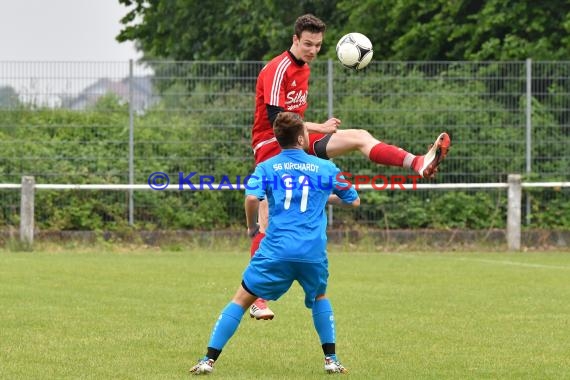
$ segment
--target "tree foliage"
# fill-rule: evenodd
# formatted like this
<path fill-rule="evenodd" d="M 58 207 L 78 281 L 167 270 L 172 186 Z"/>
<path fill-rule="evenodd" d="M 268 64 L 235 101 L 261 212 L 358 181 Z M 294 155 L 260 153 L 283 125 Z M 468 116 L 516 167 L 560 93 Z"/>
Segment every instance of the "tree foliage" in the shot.
<path fill-rule="evenodd" d="M 566 59 L 569 53 L 570 3 L 561 1 L 543 2 L 528 0 L 509 1 L 499 0 L 480 1 L 476 0 L 464 0 L 456 1 L 438 0 L 427 2 L 420 2 L 412 0 L 399 0 L 389 2 L 370 0 L 360 2 L 356 5 L 350 1 L 341 1 L 339 7 L 350 14 L 348 22 L 349 28 L 361 28 L 375 42 L 377 59 L 394 60 L 522 60 L 528 58 L 539 60 Z"/>
<path fill-rule="evenodd" d="M 567 59 L 570 54 L 570 3 L 565 1 L 506 0 L 460 0 L 456 1 L 440 0 L 426 1 L 408 0 L 366 0 L 355 2 L 351 0 L 314 1 L 300 0 L 260 1 L 244 0 L 205 2 L 194 0 L 118 0 L 130 9 L 122 20 L 124 27 L 116 39 L 122 41 L 133 40 L 143 52 L 146 60 L 159 59 L 186 60 L 263 60 L 279 53 L 290 46 L 295 18 L 304 13 L 313 13 L 325 21 L 328 27 L 322 55 L 333 57 L 336 41 L 344 32 L 357 31 L 368 35 L 375 45 L 375 60 L 522 60 L 528 58 L 539 60 Z"/>
<path fill-rule="evenodd" d="M 335 20 L 335 1 L 282 0 L 278 2 L 269 0 L 259 1 L 248 0 L 230 1 L 225 0 L 210 2 L 206 6 L 203 1 L 191 0 L 173 0 L 169 1 L 149 0 L 119 0 L 121 4 L 132 8 L 121 21 L 125 26 L 116 39 L 120 41 L 133 40 L 144 53 L 145 59 L 163 58 L 182 61 L 187 60 L 261 60 L 288 47 L 291 42 L 294 20 L 300 15 L 306 13 L 317 14 L 325 20 Z"/>

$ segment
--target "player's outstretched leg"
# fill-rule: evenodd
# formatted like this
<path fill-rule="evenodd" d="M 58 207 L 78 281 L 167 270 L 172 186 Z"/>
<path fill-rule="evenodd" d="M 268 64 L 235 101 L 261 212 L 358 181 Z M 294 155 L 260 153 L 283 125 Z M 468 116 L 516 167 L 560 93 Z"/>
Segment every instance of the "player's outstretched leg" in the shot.
<path fill-rule="evenodd" d="M 418 156 L 414 165 L 413 169 L 417 171 L 423 178 L 433 178 L 439 165 L 447 155 L 451 143 L 451 139 L 447 133 L 443 132 L 438 137 L 427 153 L 423 156 Z"/>
<path fill-rule="evenodd" d="M 422 156 L 417 156 L 397 146 L 384 143 L 378 140 L 365 130 L 357 129 L 348 129 L 346 130 L 340 130 L 336 133 L 331 135 L 329 139 L 326 143 L 326 156 L 329 158 L 334 158 L 355 150 L 359 151 L 371 161 L 381 165 L 409 168 L 417 172 L 424 178 L 433 178 L 437 171 L 437 167 L 445 157 L 451 144 L 450 136 L 444 132 L 440 134 L 426 154 Z"/>

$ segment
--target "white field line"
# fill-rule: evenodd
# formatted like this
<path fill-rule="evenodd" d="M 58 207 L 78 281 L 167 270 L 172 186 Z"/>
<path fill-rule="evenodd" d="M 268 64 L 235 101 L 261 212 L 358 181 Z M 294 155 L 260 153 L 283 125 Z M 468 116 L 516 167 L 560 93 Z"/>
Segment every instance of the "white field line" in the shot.
<path fill-rule="evenodd" d="M 549 265 L 545 264 L 537 264 L 517 262 L 516 261 L 502 260 L 483 259 L 475 258 L 455 257 L 445 256 L 439 256 L 439 258 L 446 259 L 461 261 L 470 261 L 486 263 L 491 264 L 496 264 L 513 266 L 533 268 L 550 269 L 555 269 L 570 270 L 570 266 Z M 393 256 L 399 256 L 409 258 L 420 258 L 424 256 L 416 255 L 394 253 L 386 255 Z M 425 256 L 426 257 L 434 257 L 432 256 Z"/>

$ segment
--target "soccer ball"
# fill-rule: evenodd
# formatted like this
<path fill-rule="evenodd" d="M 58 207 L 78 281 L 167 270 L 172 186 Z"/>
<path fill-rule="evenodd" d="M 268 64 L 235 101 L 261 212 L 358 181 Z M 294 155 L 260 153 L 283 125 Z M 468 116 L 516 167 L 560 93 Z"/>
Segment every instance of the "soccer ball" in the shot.
<path fill-rule="evenodd" d="M 358 70 L 362 69 L 370 63 L 373 55 L 373 49 L 371 41 L 364 35 L 360 33 L 352 32 L 341 37 L 337 44 L 336 49 L 338 59 L 345 67 Z"/>

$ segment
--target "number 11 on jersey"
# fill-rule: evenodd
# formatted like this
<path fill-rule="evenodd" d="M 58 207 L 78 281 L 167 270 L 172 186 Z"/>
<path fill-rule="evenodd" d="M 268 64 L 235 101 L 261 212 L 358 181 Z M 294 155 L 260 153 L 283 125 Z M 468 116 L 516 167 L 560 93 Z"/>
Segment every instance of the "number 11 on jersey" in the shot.
<path fill-rule="evenodd" d="M 288 174 L 282 176 L 283 181 L 285 185 L 285 196 L 284 209 L 287 210 L 291 207 L 291 201 L 293 194 L 294 185 L 293 184 L 293 178 Z M 305 181 L 305 176 L 299 176 L 298 181 L 301 184 L 302 192 L 300 207 L 300 212 L 305 212 L 307 209 L 308 200 L 309 186 Z"/>

